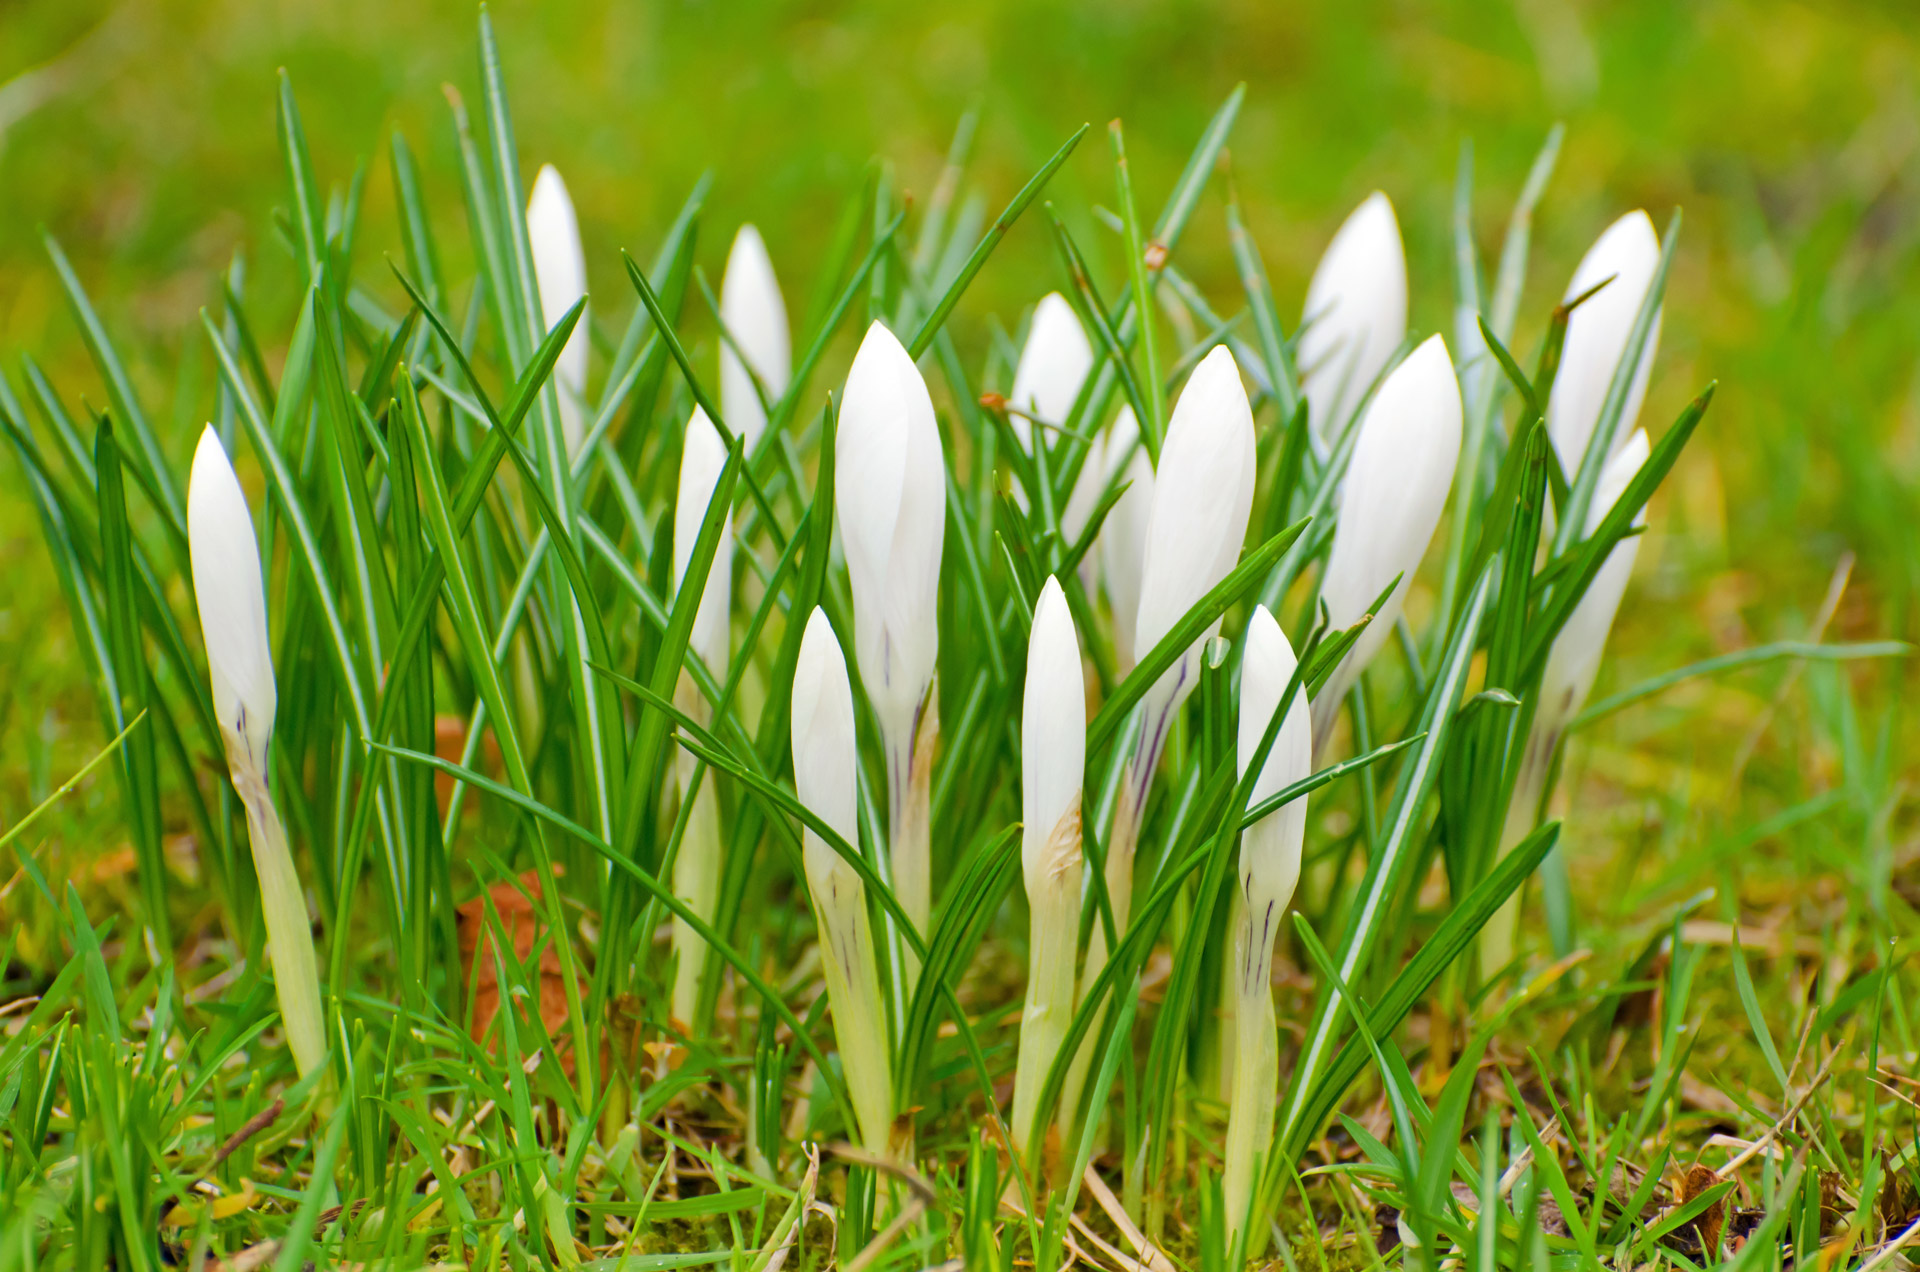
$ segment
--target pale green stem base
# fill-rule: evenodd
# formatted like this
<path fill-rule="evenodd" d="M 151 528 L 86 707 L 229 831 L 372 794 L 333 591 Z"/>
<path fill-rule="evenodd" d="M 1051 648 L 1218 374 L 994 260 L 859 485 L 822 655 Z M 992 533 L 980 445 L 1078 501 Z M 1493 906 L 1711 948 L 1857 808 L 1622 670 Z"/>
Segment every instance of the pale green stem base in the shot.
<path fill-rule="evenodd" d="M 1030 969 L 1019 1035 L 1012 1112 L 1012 1134 L 1016 1150 L 1024 1157 L 1033 1141 L 1044 1139 L 1044 1129 L 1038 1118 L 1041 1090 L 1061 1047 L 1075 1008 L 1077 939 L 1082 906 L 1079 813 L 1075 807 L 1051 836 L 1046 860 L 1026 877 L 1030 914 Z"/>
<path fill-rule="evenodd" d="M 262 896 L 262 909 L 277 995 L 289 1045 L 302 1078 L 325 1064 L 327 1049 L 316 957 L 309 914 L 282 822 L 262 776 L 248 768 L 233 770 L 231 775 L 246 812 L 253 861 Z"/>
<path fill-rule="evenodd" d="M 1230 963 L 1236 984 L 1237 1020 L 1233 1036 L 1228 1129 L 1224 1148 L 1223 1193 L 1229 1250 L 1246 1224 L 1255 1186 L 1270 1150 L 1278 1101 L 1277 1024 L 1270 986 L 1272 943 L 1255 939 L 1250 916 L 1237 889 Z M 1248 1258 L 1258 1252 L 1250 1245 Z"/>
<path fill-rule="evenodd" d="M 713 922 L 720 882 L 722 849 L 717 799 L 709 770 L 697 790 L 673 869 L 672 882 L 674 895 L 704 920 Z M 671 1002 L 672 1017 L 682 1028 L 693 1029 L 707 953 L 707 943 L 683 920 L 675 916 L 671 926 L 671 948 L 676 965 Z M 683 796 L 691 778 L 683 778 L 681 785 Z"/>
<path fill-rule="evenodd" d="M 810 893 L 815 911 L 829 1001 L 846 1082 L 852 1100 L 863 1147 L 877 1155 L 888 1155 L 893 1109 L 888 1037 L 871 929 L 862 884 L 858 874 L 809 830 L 803 848 Z"/>

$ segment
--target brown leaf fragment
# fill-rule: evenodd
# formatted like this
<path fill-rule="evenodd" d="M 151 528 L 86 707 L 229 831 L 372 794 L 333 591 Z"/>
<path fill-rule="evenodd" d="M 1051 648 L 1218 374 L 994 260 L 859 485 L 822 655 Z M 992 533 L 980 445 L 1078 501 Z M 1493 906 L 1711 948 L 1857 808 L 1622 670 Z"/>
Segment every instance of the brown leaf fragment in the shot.
<path fill-rule="evenodd" d="M 1723 1195 L 1693 1220 L 1693 1225 L 1699 1237 L 1703 1259 L 1708 1262 L 1717 1261 L 1727 1216 L 1726 1199 Z M 1695 1164 L 1687 1173 L 1681 1187 L 1679 1201 L 1684 1207 L 1719 1182 L 1716 1172 L 1703 1164 Z"/>
<path fill-rule="evenodd" d="M 501 994 L 499 978 L 500 962 L 494 949 L 492 926 L 486 913 L 489 900 L 512 944 L 515 959 L 524 965 L 541 939 L 545 927 L 538 906 L 543 893 L 539 870 L 528 870 L 521 875 L 517 884 L 505 881 L 492 885 L 482 897 L 476 897 L 458 906 L 456 926 L 461 962 L 472 990 L 471 1035 L 476 1042 L 484 1042 L 498 1015 Z M 549 941 L 541 951 L 537 969 L 540 1020 L 549 1035 L 558 1041 L 569 1022 L 569 1012 L 558 949 Z M 562 1058 L 568 1072 L 572 1071 L 574 1061 L 570 1054 Z M 563 869 L 556 865 L 552 872 L 559 877 Z"/>

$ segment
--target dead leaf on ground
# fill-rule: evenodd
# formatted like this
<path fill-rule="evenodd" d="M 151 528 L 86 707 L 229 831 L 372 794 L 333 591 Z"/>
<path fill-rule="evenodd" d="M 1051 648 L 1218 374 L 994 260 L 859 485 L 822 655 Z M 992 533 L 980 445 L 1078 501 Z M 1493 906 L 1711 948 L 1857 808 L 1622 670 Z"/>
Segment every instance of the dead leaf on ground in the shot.
<path fill-rule="evenodd" d="M 1727 1213 L 1726 1197 L 1722 1196 L 1705 1209 L 1693 1222 L 1700 1241 L 1702 1257 L 1710 1262 L 1718 1259 L 1722 1235 L 1725 1229 Z M 1719 1182 L 1719 1177 L 1713 1169 L 1703 1164 L 1695 1164 L 1688 1172 L 1681 1187 L 1679 1201 L 1684 1207 Z"/>
<path fill-rule="evenodd" d="M 517 885 L 507 880 L 493 885 L 484 894 L 457 907 L 457 932 L 461 962 L 472 990 L 471 1035 L 476 1042 L 485 1042 L 500 1008 L 499 968 L 486 906 L 489 900 L 512 944 L 515 959 L 524 965 L 542 936 L 545 925 L 537 904 L 542 898 L 540 872 L 536 869 L 521 874 Z M 558 949 L 548 941 L 541 952 L 537 969 L 540 1021 L 558 1045 L 570 1017 Z M 574 1068 L 570 1052 L 561 1058 L 569 1074 Z M 552 873 L 560 876 L 564 869 L 556 864 Z"/>

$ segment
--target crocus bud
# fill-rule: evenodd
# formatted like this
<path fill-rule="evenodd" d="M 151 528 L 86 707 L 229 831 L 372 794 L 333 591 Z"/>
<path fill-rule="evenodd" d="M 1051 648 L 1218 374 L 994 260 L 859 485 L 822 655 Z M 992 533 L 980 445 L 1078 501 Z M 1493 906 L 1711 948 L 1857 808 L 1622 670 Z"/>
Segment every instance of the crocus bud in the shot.
<path fill-rule="evenodd" d="M 549 331 L 587 292 L 584 256 L 575 210 L 563 180 L 552 165 L 544 165 L 536 176 L 527 211 L 527 228 L 543 323 Z M 576 454 L 585 437 L 585 396 L 590 342 L 584 312 L 555 363 L 553 377 L 560 401 L 561 424 L 568 456 Z"/>
<path fill-rule="evenodd" d="M 816 918 L 829 999 L 847 1081 L 864 1147 L 878 1155 L 887 1152 L 892 1118 L 892 1100 L 886 1029 L 863 882 L 852 867 L 809 828 L 803 835 L 803 861 Z M 791 708 L 791 738 L 796 789 L 801 803 L 850 844 L 857 844 L 857 751 L 852 696 L 844 656 L 824 612 L 816 607 L 807 623 L 795 669 Z"/>
<path fill-rule="evenodd" d="M 1298 879 L 1306 824 L 1307 800 L 1303 795 L 1262 818 L 1243 833 L 1240 854 L 1243 894 L 1256 925 L 1271 947 L 1279 916 L 1290 899 Z M 1243 778 L 1297 667 L 1293 649 L 1271 613 L 1264 605 L 1256 607 L 1247 629 L 1243 661 L 1237 747 L 1239 772 Z M 1256 804 L 1311 774 L 1311 729 L 1304 687 L 1293 696 L 1285 719 L 1255 783 L 1249 803 Z"/>
<path fill-rule="evenodd" d="M 872 323 L 848 374 L 836 439 L 836 509 L 851 583 L 857 663 L 885 743 L 893 882 L 905 912 L 924 932 L 931 909 L 927 811 L 937 710 L 932 693 L 938 642 L 936 602 L 946 514 L 944 461 L 930 395 L 909 353 L 884 325 Z"/>
<path fill-rule="evenodd" d="M 1532 833 L 1546 791 L 1553 758 L 1566 725 L 1582 708 L 1597 674 L 1605 644 L 1635 563 L 1640 537 L 1635 535 L 1616 544 L 1556 637 L 1543 670 L 1536 706 L 1497 847 L 1502 858 Z M 1599 475 L 1585 528 L 1591 536 L 1650 455 L 1650 446 L 1644 430 L 1636 430 Z M 1514 893 L 1480 932 L 1480 965 L 1483 978 L 1492 978 L 1511 961 L 1516 946 L 1521 894 Z M 1645 521 L 1643 508 L 1635 524 Z"/>
<path fill-rule="evenodd" d="M 1274 942 L 1300 873 L 1308 802 L 1303 795 L 1264 817 L 1244 832 L 1239 853 L 1240 885 L 1231 905 L 1232 948 L 1222 1012 L 1223 1033 L 1231 1036 L 1232 1071 L 1228 1086 L 1229 1122 L 1224 1154 L 1223 1193 L 1231 1242 L 1245 1222 L 1261 1160 L 1270 1147 L 1278 1088 L 1277 1048 L 1270 982 Z M 1243 779 L 1295 673 L 1296 661 L 1290 645 L 1267 607 L 1258 606 L 1249 622 L 1243 656 L 1237 754 Z M 1256 804 L 1310 774 L 1312 745 L 1308 711 L 1303 690 L 1295 693 L 1250 794 Z"/>
<path fill-rule="evenodd" d="M 672 576 L 676 595 L 684 585 L 686 572 L 729 452 L 705 412 L 696 406 L 685 432 L 674 521 Z M 710 776 L 693 795 L 672 873 L 675 894 L 704 920 L 712 921 L 718 897 L 722 852 L 717 799 Z M 715 676 L 725 677 L 729 656 L 732 559 L 730 515 L 702 588 L 688 646 Z M 670 926 L 675 968 L 671 1010 L 674 1018 L 690 1029 L 695 1024 L 706 955 L 706 943 L 677 915 Z M 705 721 L 711 706 L 684 670 L 676 686 L 676 705 L 696 719 Z M 683 801 L 692 790 L 697 764 L 691 753 L 681 750 L 676 757 L 676 776 Z"/>
<path fill-rule="evenodd" d="M 1114 645 L 1120 674 L 1130 673 L 1140 652 L 1134 646 L 1134 621 L 1138 613 L 1149 520 L 1155 486 L 1155 471 L 1144 447 L 1138 444 L 1138 423 L 1130 407 L 1123 407 L 1112 425 L 1105 449 L 1108 466 L 1124 463 L 1121 479 L 1129 485 L 1104 522 L 1098 545 L 1104 585 L 1114 619 Z"/>
<path fill-rule="evenodd" d="M 1023 704 L 1022 759 L 1023 824 L 1023 866 L 1029 891 L 1050 873 L 1058 874 L 1066 870 L 1055 848 L 1062 842 L 1061 827 L 1073 821 L 1072 876 L 1078 889 L 1078 819 L 1083 777 L 1086 722 L 1085 684 L 1077 633 L 1064 592 L 1051 575 L 1040 592 L 1030 636 Z"/>
<path fill-rule="evenodd" d="M 722 341 L 720 360 L 721 405 L 728 427 L 743 436 L 750 454 L 767 424 L 767 412 L 752 380 L 756 375 L 770 405 L 787 391 L 791 377 L 790 331 L 784 302 L 765 243 L 754 225 L 744 224 L 737 233 L 730 250 L 721 288 L 720 314 L 732 342 Z"/>
<path fill-rule="evenodd" d="M 1572 312 L 1547 411 L 1549 436 L 1570 482 L 1579 468 L 1594 431 L 1611 382 L 1624 355 L 1631 330 L 1658 267 L 1661 246 L 1647 213 L 1635 210 L 1611 224 L 1582 259 L 1566 292 L 1569 301 L 1606 280 L 1612 280 Z M 1632 381 L 1610 455 L 1633 427 L 1646 392 L 1660 329 L 1660 316 L 1658 312 Z"/>
<path fill-rule="evenodd" d="M 817 606 L 809 617 L 796 663 L 791 706 L 791 737 L 796 790 L 801 802 L 851 845 L 858 843 L 857 800 L 857 742 L 850 684 L 841 647 L 823 610 Z M 805 849 L 805 861 L 810 877 L 844 867 L 859 887 L 858 877 L 829 847 L 810 836 Z"/>
<path fill-rule="evenodd" d="M 187 513 L 190 561 L 214 699 L 231 780 L 245 812 L 275 987 L 289 1047 L 303 1078 L 325 1063 L 327 1049 L 314 944 L 303 891 L 268 783 L 267 761 L 277 702 L 258 549 L 246 500 L 216 432 L 208 425 L 198 445 L 190 477 Z"/>
<path fill-rule="evenodd" d="M 1070 303 L 1057 291 L 1042 298 L 1035 309 L 1015 373 L 1009 403 L 1015 413 L 1010 417 L 1012 427 L 1023 446 L 1032 447 L 1029 416 L 1056 427 L 1066 422 L 1093 362 L 1093 349 Z"/>
<path fill-rule="evenodd" d="M 935 601 L 945 528 L 945 469 L 936 422 L 925 382 L 902 344 L 877 320 L 869 329 L 848 375 L 836 438 L 836 507 L 849 571 L 855 614 L 856 652 L 861 678 L 886 730 L 908 732 L 934 671 L 937 649 Z"/>
<path fill-rule="evenodd" d="M 199 441 L 191 472 L 187 513 L 191 568 L 207 653 L 214 707 L 230 759 L 264 776 L 277 705 L 277 693 L 268 632 L 258 547 L 246 499 L 216 432 L 208 426 Z"/>
<path fill-rule="evenodd" d="M 1022 721 L 1023 875 L 1030 908 L 1030 971 L 1020 1031 L 1013 1113 L 1015 1144 L 1023 1152 L 1038 1129 L 1034 1124 L 1040 1095 L 1074 1010 L 1082 885 L 1081 808 L 1086 722 L 1085 685 L 1077 634 L 1066 598 L 1056 578 L 1049 577 L 1036 604 L 1029 645 Z"/>
<path fill-rule="evenodd" d="M 676 594 L 681 586 L 716 487 L 730 454 L 704 411 L 696 405 L 685 431 L 674 521 L 672 575 Z M 729 609 L 731 590 L 731 514 L 707 576 L 690 638 L 690 646 L 716 675 L 724 675 L 728 663 Z"/>
<path fill-rule="evenodd" d="M 1583 706 L 1596 676 L 1606 642 L 1637 557 L 1641 537 L 1636 535 L 1616 544 L 1552 644 L 1542 678 L 1537 718 L 1551 721 L 1556 734 Z M 1599 475 L 1585 530 L 1591 536 L 1649 457 L 1650 445 L 1645 430 L 1636 430 Z M 1636 519 L 1636 525 L 1645 523 L 1644 507 Z"/>
<path fill-rule="evenodd" d="M 1085 529 L 1112 475 L 1109 454 L 1109 433 L 1101 432 L 1094 435 L 1090 441 L 1085 459 L 1060 515 L 1060 528 L 1067 547 L 1072 547 Z M 1088 567 L 1096 560 L 1095 554 L 1090 552 L 1082 562 L 1081 575 L 1084 581 L 1092 577 Z"/>
<path fill-rule="evenodd" d="M 1386 195 L 1376 190 L 1346 219 L 1323 255 L 1308 290 L 1297 352 L 1312 430 L 1324 443 L 1334 441 L 1406 336 L 1408 292 L 1404 252 L 1394 211 Z"/>
<path fill-rule="evenodd" d="M 1153 484 L 1133 644 L 1135 657 L 1144 657 L 1187 611 L 1231 571 L 1243 547 L 1257 473 L 1252 411 L 1233 354 L 1222 344 L 1203 357 L 1186 385 L 1170 419 Z M 1200 649 L 1218 629 L 1217 621 L 1158 682 L 1147 698 L 1159 711 L 1149 711 L 1147 748 L 1138 754 L 1156 758 L 1172 713 L 1197 684 Z"/>
<path fill-rule="evenodd" d="M 1461 444 L 1462 407 L 1457 378 L 1443 338 L 1435 334 L 1418 347 L 1381 385 L 1362 420 L 1339 498 L 1337 524 L 1320 594 L 1335 630 L 1356 624 L 1397 574 L 1401 580 L 1315 699 L 1311 734 L 1324 747 L 1343 696 L 1391 634 L 1409 583 L 1433 536 L 1448 497 Z"/>

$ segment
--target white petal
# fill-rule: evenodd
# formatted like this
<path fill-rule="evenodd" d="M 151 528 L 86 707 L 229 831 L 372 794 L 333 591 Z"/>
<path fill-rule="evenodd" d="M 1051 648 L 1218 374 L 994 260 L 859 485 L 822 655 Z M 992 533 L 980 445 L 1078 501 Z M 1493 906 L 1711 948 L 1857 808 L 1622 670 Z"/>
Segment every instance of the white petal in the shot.
<path fill-rule="evenodd" d="M 190 557 L 196 599 L 208 659 L 214 708 L 228 747 L 230 765 L 244 757 L 255 775 L 264 777 L 277 700 L 258 547 L 245 496 L 215 431 L 208 425 L 199 441 L 190 476 L 187 514 Z"/>
<path fill-rule="evenodd" d="M 1247 630 L 1243 660 L 1237 752 L 1240 773 L 1243 777 L 1296 669 L 1294 650 L 1265 605 L 1256 607 Z M 1307 799 L 1303 796 L 1261 819 L 1242 836 L 1241 859 L 1243 876 L 1248 882 L 1250 907 L 1275 902 L 1283 906 L 1297 881 L 1307 813 Z M 1293 696 L 1283 723 L 1252 790 L 1251 803 L 1257 803 L 1311 774 L 1312 746 L 1308 707 L 1304 687 Z"/>
<path fill-rule="evenodd" d="M 1077 633 L 1066 598 L 1056 578 L 1049 577 L 1036 604 L 1029 644 L 1023 703 L 1022 740 L 1023 857 L 1029 877 L 1047 865 L 1046 850 L 1060 819 L 1079 804 L 1083 778 L 1086 718 L 1085 684 Z"/>
<path fill-rule="evenodd" d="M 1009 404 L 1049 424 L 1064 424 L 1093 364 L 1093 348 L 1069 302 L 1057 292 L 1045 296 L 1038 304 L 1016 369 Z M 1029 421 L 1017 413 L 1010 418 L 1013 430 L 1024 446 L 1031 446 Z"/>
<path fill-rule="evenodd" d="M 1130 483 L 1104 522 L 1098 546 L 1104 583 L 1114 621 L 1114 639 L 1122 673 L 1130 671 L 1138 658 L 1133 642 L 1154 486 L 1154 472 L 1144 446 L 1137 445 L 1138 425 L 1130 408 L 1124 406 L 1113 424 L 1107 445 L 1108 463 L 1114 463 L 1127 456 L 1121 480 Z"/>
<path fill-rule="evenodd" d="M 728 450 L 704 411 L 696 406 L 686 428 L 674 518 L 672 577 L 677 596 L 715 490 L 728 459 Z M 728 663 L 732 553 L 732 532 L 730 514 L 705 582 L 689 643 L 716 676 L 724 673 Z"/>
<path fill-rule="evenodd" d="M 720 359 L 720 404 L 729 429 L 742 435 L 751 454 L 768 420 L 747 367 L 758 376 L 770 404 L 784 395 L 791 378 L 790 332 L 783 298 L 765 242 L 752 224 L 742 225 L 733 241 L 722 282 L 719 313 L 738 350 L 723 340 Z"/>
<path fill-rule="evenodd" d="M 1069 545 L 1075 543 L 1086 527 L 1112 475 L 1108 459 L 1108 433 L 1096 433 L 1090 442 L 1085 459 L 1060 516 L 1062 534 Z"/>
<path fill-rule="evenodd" d="M 1406 336 L 1408 292 L 1404 252 L 1393 208 L 1385 194 L 1375 191 L 1345 220 L 1324 254 L 1308 289 L 1298 353 L 1303 389 L 1308 400 L 1310 422 L 1317 436 L 1328 441 L 1334 439 Z"/>
<path fill-rule="evenodd" d="M 1330 705 L 1314 721 L 1319 735 L 1341 696 L 1390 635 L 1409 584 L 1435 532 L 1448 497 L 1461 444 L 1462 409 L 1457 380 L 1443 338 L 1435 334 L 1418 347 L 1384 382 L 1364 415 L 1340 495 L 1338 517 L 1321 594 L 1335 629 L 1353 625 L 1394 577 L 1401 576 L 1399 585 L 1378 612 L 1320 695 Z"/>
<path fill-rule="evenodd" d="M 587 292 L 584 256 L 576 214 L 565 184 L 555 168 L 546 164 L 537 174 L 527 208 L 527 228 L 544 328 L 550 330 Z M 584 402 L 590 341 L 584 312 L 555 364 L 554 378 L 561 402 L 561 419 L 569 456 L 575 454 L 584 437 Z"/>
<path fill-rule="evenodd" d="M 1574 310 L 1569 320 L 1561 363 L 1555 378 L 1547 414 L 1549 434 L 1570 481 L 1577 472 L 1594 431 L 1610 384 L 1624 355 L 1631 329 L 1657 269 L 1661 247 L 1647 213 L 1635 210 L 1610 225 L 1583 258 L 1566 293 L 1569 301 L 1611 277 L 1612 281 Z M 1616 437 L 1623 439 L 1634 426 L 1647 386 L 1659 334 L 1659 313 L 1634 377 Z"/>
<path fill-rule="evenodd" d="M 857 746 L 850 684 L 843 652 L 823 611 L 816 606 L 808 621 L 797 660 L 792 692 L 791 735 L 796 788 L 800 801 L 850 844 L 857 844 Z"/>

